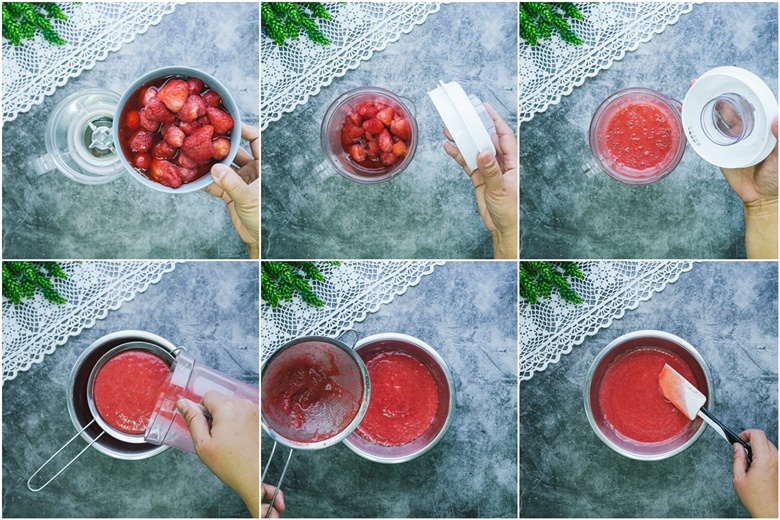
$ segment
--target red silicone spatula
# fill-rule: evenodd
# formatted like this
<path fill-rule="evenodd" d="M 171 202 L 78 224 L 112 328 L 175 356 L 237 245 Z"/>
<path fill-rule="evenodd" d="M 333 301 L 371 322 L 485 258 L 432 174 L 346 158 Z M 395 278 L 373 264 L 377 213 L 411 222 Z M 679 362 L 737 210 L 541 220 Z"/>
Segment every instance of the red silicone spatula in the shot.
<path fill-rule="evenodd" d="M 659 378 L 659 388 L 663 396 L 671 402 L 675 407 L 693 421 L 698 415 L 730 444 L 739 443 L 746 449 L 748 462 L 752 462 L 752 452 L 748 444 L 741 439 L 711 414 L 704 406 L 706 398 L 700 391 L 669 365 L 665 364 Z"/>

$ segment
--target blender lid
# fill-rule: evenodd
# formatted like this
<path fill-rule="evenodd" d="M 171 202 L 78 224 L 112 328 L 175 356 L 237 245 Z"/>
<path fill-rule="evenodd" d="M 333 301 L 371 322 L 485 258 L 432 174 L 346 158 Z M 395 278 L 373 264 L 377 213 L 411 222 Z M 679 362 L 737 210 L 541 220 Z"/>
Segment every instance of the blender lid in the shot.
<path fill-rule="evenodd" d="M 777 141 L 771 132 L 771 125 L 778 112 L 777 100 L 767 85 L 756 75 L 742 68 L 727 66 L 713 69 L 702 75 L 688 91 L 683 102 L 682 121 L 686 137 L 696 153 L 708 162 L 718 167 L 735 168 L 752 166 L 760 162 L 772 152 Z"/>
<path fill-rule="evenodd" d="M 481 101 L 475 95 L 467 95 L 459 83 L 455 82 L 444 83 L 439 80 L 439 86 L 428 93 L 431 98 L 438 112 L 470 169 L 477 170 L 477 156 L 484 151 L 495 153 L 495 148 L 491 140 L 491 135 L 495 133 L 495 124 Z"/>

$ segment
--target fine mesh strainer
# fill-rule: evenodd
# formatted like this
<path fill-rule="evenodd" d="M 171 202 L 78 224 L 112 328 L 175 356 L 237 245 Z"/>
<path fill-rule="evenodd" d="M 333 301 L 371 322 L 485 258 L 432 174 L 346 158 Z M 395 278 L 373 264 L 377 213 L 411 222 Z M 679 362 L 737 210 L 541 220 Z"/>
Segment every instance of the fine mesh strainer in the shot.
<path fill-rule="evenodd" d="M 261 421 L 263 428 L 274 441 L 274 445 L 261 477 L 263 482 L 278 443 L 291 448 L 271 502 L 272 504 L 282 483 L 294 449 L 313 450 L 325 448 L 341 441 L 356 429 L 369 406 L 370 384 L 366 366 L 353 349 L 341 341 L 342 336 L 337 339 L 315 336 L 298 338 L 284 345 L 267 360 L 261 371 Z M 272 512 L 269 506 L 267 517 Z"/>

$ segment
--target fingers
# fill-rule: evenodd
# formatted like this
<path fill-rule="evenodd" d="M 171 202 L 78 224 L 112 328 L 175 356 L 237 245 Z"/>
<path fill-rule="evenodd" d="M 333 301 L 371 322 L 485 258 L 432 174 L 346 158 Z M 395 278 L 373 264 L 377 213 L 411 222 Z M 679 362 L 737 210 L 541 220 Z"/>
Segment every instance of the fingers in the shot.
<path fill-rule="evenodd" d="M 210 431 L 207 420 L 201 409 L 196 404 L 189 400 L 182 398 L 177 401 L 176 405 L 177 409 L 185 420 L 197 451 L 198 447 L 206 443 L 210 440 Z"/>
<path fill-rule="evenodd" d="M 504 136 L 502 135 L 511 134 L 514 138 L 514 134 L 509 126 L 492 107 L 488 102 L 485 102 L 484 105 L 494 122 L 496 126 L 496 132 L 499 137 Z"/>
<path fill-rule="evenodd" d="M 210 412 L 213 418 L 220 413 L 221 406 L 228 401 L 228 397 L 219 392 L 211 390 L 205 393 L 201 399 L 201 404 Z"/>
<path fill-rule="evenodd" d="M 241 128 L 241 134 L 242 138 L 250 142 L 250 148 L 255 159 L 259 159 L 259 151 L 260 133 L 258 129 L 249 125 L 245 123 L 242 123 Z"/>
<path fill-rule="evenodd" d="M 477 159 L 478 166 L 481 173 L 487 191 L 494 192 L 494 193 L 503 192 L 504 186 L 504 181 L 502 172 L 494 154 L 491 152 L 481 152 Z"/>
<path fill-rule="evenodd" d="M 223 164 L 219 163 L 212 166 L 211 173 L 215 184 L 217 184 L 231 200 L 239 204 L 250 201 L 253 195 L 251 189 L 247 184 L 233 169 L 226 166 Z"/>
<path fill-rule="evenodd" d="M 755 429 L 751 429 L 742 432 L 738 436 L 744 441 L 750 443 L 753 461 L 756 462 L 766 460 L 771 456 L 772 451 L 770 447 L 770 443 L 762 430 Z M 745 450 L 740 446 L 743 452 Z"/>
<path fill-rule="evenodd" d="M 445 127 L 444 129 L 444 133 L 448 140 L 454 142 L 454 140 L 450 132 L 449 132 L 448 128 Z"/>
<path fill-rule="evenodd" d="M 273 508 L 279 512 L 283 512 L 285 510 L 284 497 L 284 492 L 280 489 L 273 503 Z M 277 488 L 268 484 L 262 483 L 262 499 L 266 500 L 270 500 Z"/>
<path fill-rule="evenodd" d="M 495 148 L 503 155 L 504 166 L 507 170 L 516 168 L 518 159 L 517 140 L 511 128 L 499 115 L 487 101 L 484 105 L 493 119 L 496 125 L 496 134 L 498 137 L 498 146 Z"/>
<path fill-rule="evenodd" d="M 234 163 L 240 167 L 241 167 L 251 162 L 256 160 L 252 155 L 243 148 L 240 147 L 234 160 Z"/>
<path fill-rule="evenodd" d="M 448 142 L 444 142 L 444 148 L 445 152 L 457 162 L 470 177 L 471 175 L 471 171 L 465 161 L 465 160 L 457 147 Z"/>
<path fill-rule="evenodd" d="M 747 454 L 743 446 L 738 443 L 733 443 L 732 479 L 735 486 L 736 487 L 745 479 L 747 470 L 748 469 Z"/>

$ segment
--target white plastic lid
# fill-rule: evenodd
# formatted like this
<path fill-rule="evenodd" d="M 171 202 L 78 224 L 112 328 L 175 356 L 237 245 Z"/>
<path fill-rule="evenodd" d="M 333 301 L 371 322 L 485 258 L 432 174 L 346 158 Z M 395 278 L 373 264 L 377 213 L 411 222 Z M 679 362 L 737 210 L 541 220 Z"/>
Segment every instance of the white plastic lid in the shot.
<path fill-rule="evenodd" d="M 481 152 L 488 151 L 495 153 L 495 148 L 491 140 L 491 134 L 495 134 L 495 126 L 489 114 L 480 100 L 474 96 L 468 96 L 458 82 L 440 83 L 437 88 L 428 93 L 449 132 L 471 171 L 477 169 L 477 157 Z"/>
<path fill-rule="evenodd" d="M 767 157 L 775 147 L 776 140 L 771 131 L 771 125 L 778 112 L 777 100 L 767 85 L 756 75 L 744 69 L 728 66 L 713 69 L 702 75 L 689 90 L 683 102 L 682 121 L 686 137 L 696 153 L 708 162 L 718 167 L 737 168 L 755 165 Z"/>

